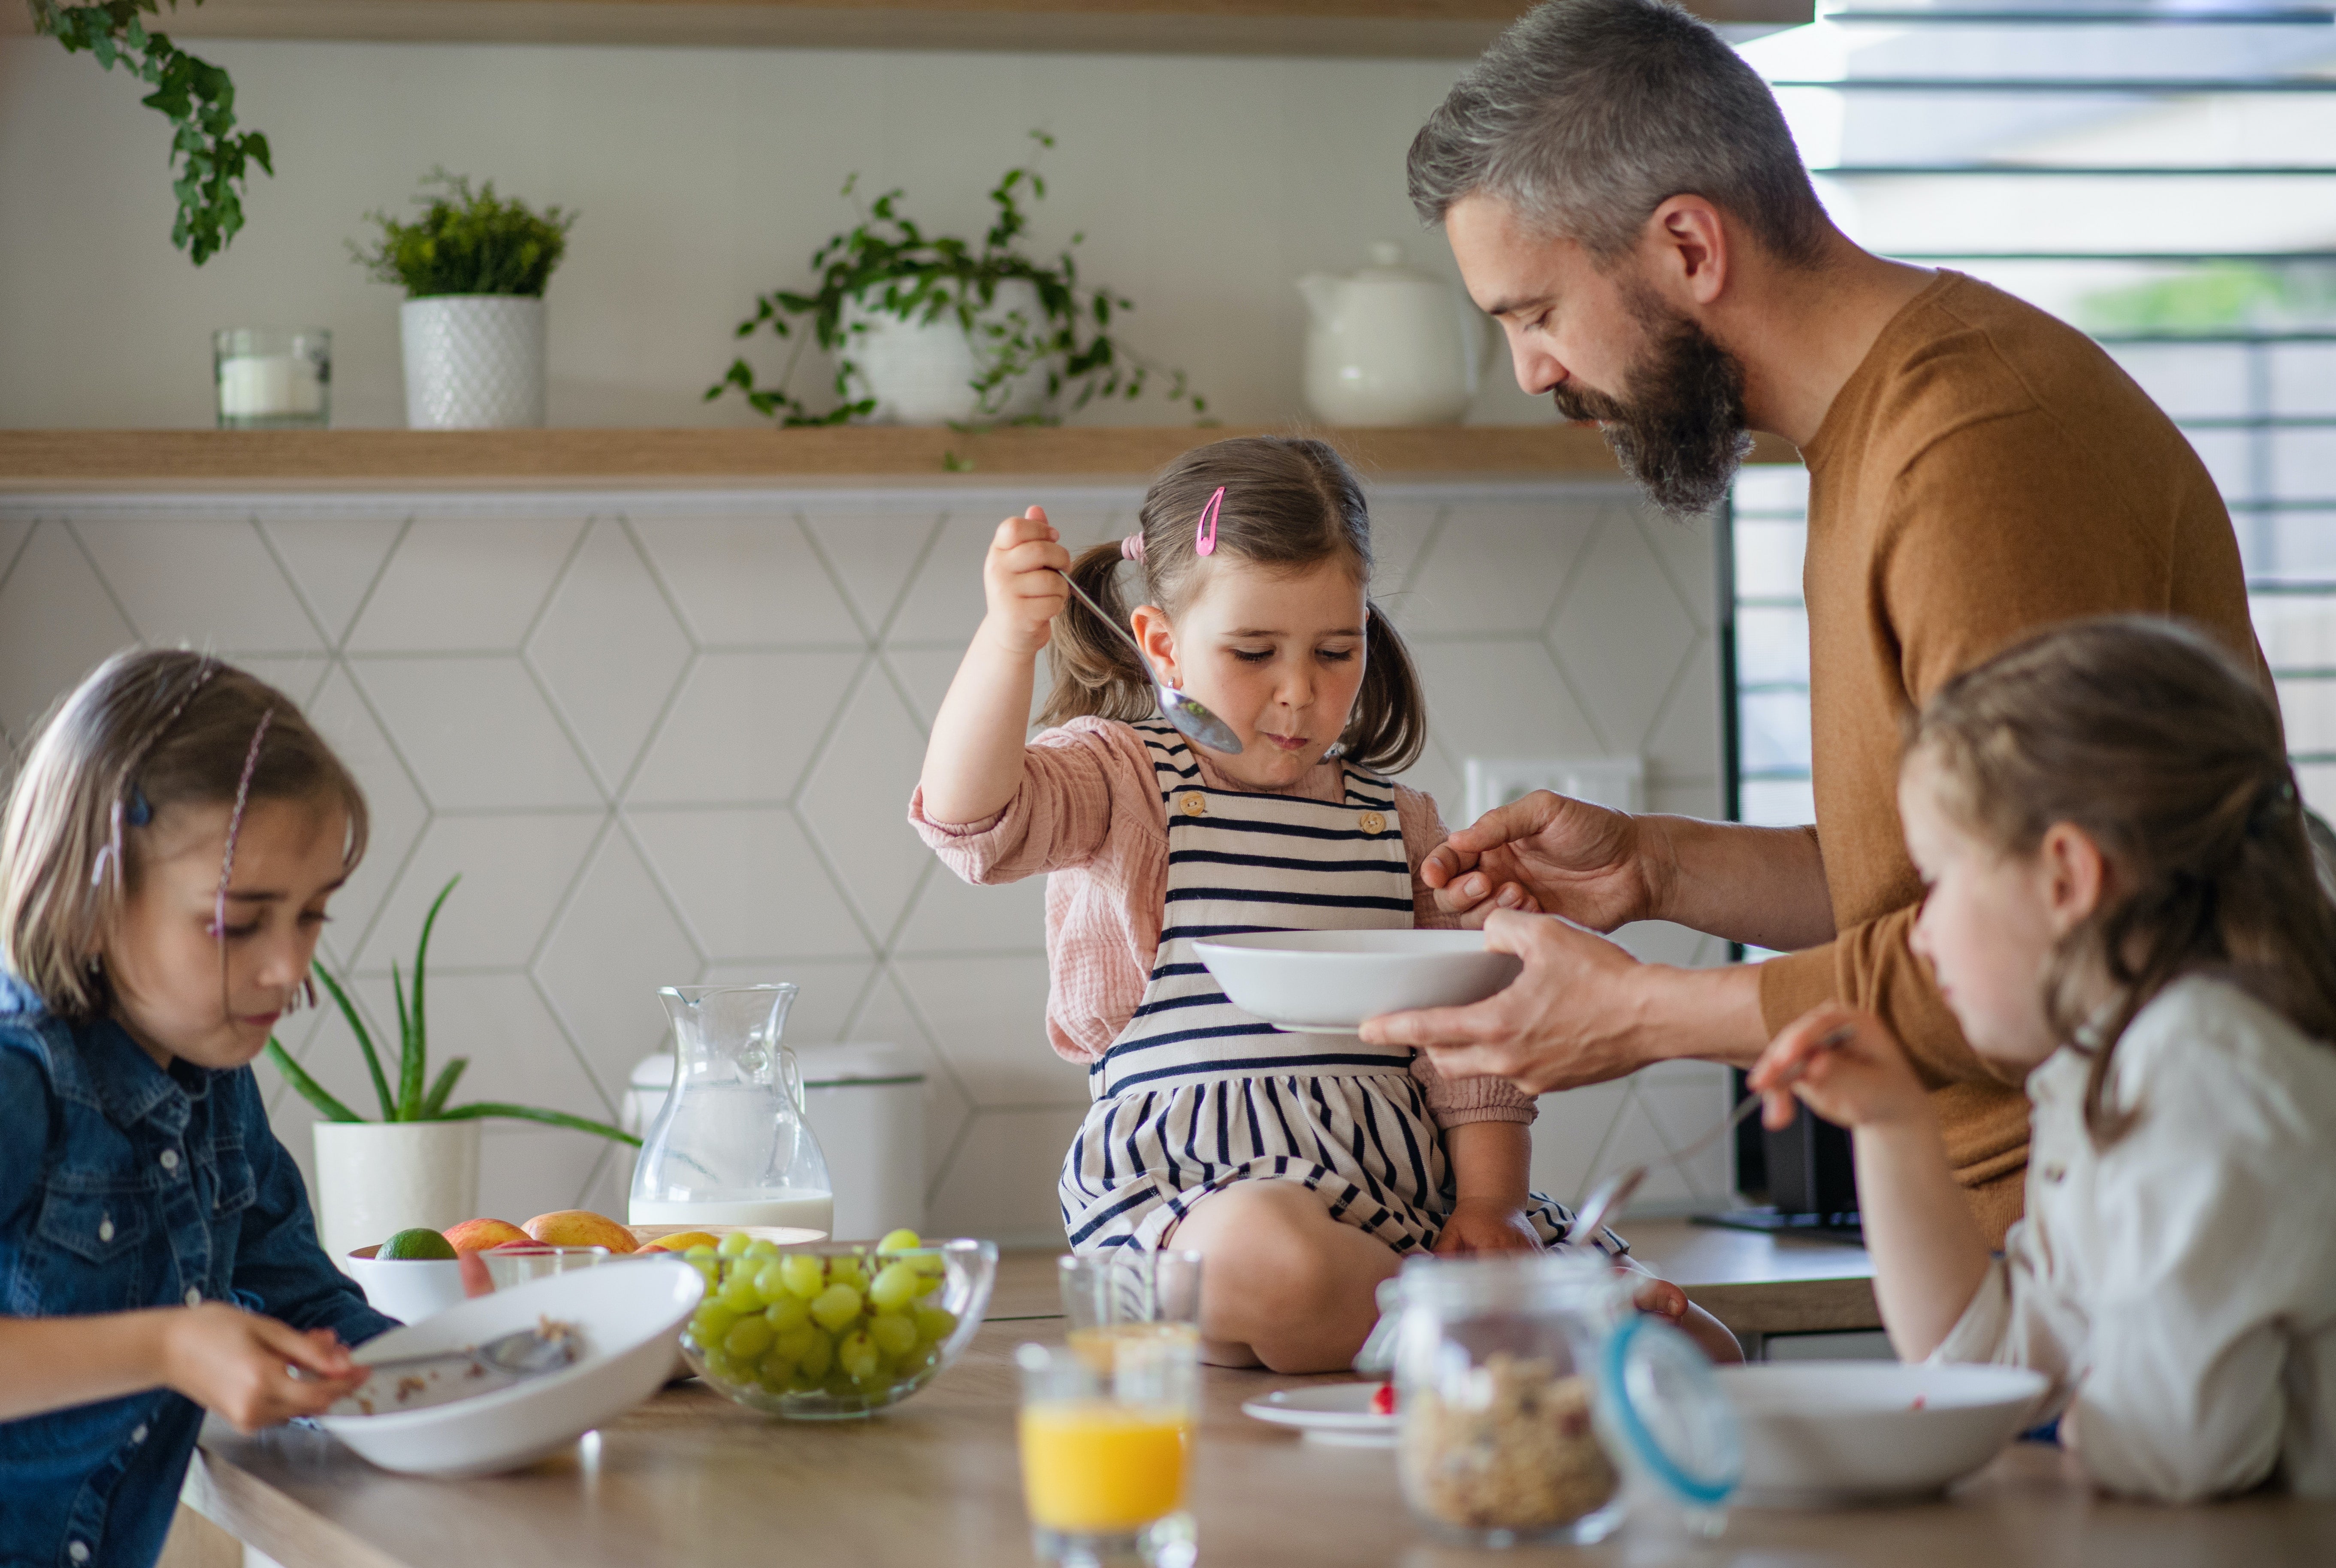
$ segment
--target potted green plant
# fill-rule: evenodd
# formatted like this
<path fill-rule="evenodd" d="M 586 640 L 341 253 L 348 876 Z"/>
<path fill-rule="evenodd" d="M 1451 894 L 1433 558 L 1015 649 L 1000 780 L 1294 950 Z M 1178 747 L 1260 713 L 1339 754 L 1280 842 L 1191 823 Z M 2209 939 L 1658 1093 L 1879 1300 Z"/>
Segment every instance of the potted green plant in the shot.
<path fill-rule="evenodd" d="M 1156 375 L 1166 378 L 1166 398 L 1202 415 L 1207 407 L 1180 370 L 1160 371 L 1112 336 L 1114 318 L 1134 307 L 1126 297 L 1081 281 L 1073 252 L 1081 234 L 1051 260 L 1035 259 L 1017 247 L 1030 222 L 1023 200 L 1043 200 L 1046 182 L 1034 165 L 1010 168 L 988 193 L 995 218 L 980 242 L 928 233 L 901 211 L 902 190 L 891 190 L 863 209 L 862 221 L 814 251 L 811 291 L 782 289 L 757 297 L 754 313 L 735 329 L 742 339 L 766 326 L 793 346 L 776 385 L 764 387 L 742 356 L 705 395 L 710 401 L 735 388 L 754 409 L 790 425 L 830 425 L 855 420 L 954 426 L 1051 423 L 1100 397 L 1139 398 Z M 792 389 L 804 351 L 814 345 L 832 358 L 834 404 L 817 412 Z M 1046 149 L 1053 138 L 1035 130 L 1030 136 Z M 856 173 L 842 188 L 847 197 L 856 190 Z"/>
<path fill-rule="evenodd" d="M 446 883 L 427 911 L 414 956 L 410 992 L 394 964 L 391 971 L 400 1033 L 394 1086 L 366 1025 L 341 983 L 319 962 L 313 968 L 356 1038 L 382 1112 L 379 1122 L 368 1121 L 325 1088 L 271 1037 L 265 1052 L 277 1069 L 326 1119 L 314 1125 L 316 1177 L 316 1211 L 324 1245 L 335 1258 L 413 1225 L 442 1230 L 476 1216 L 480 1120 L 490 1117 L 521 1118 L 588 1133 L 638 1147 L 640 1140 L 608 1124 L 564 1113 L 499 1102 L 447 1104 L 470 1059 L 453 1057 L 431 1079 L 427 1067 L 426 964 L 433 928 L 460 876 Z"/>
<path fill-rule="evenodd" d="M 404 287 L 407 294 L 400 321 L 409 427 L 433 429 L 536 427 L 545 424 L 545 289 L 562 256 L 576 214 L 553 206 L 538 214 L 518 200 L 497 198 L 492 180 L 473 190 L 468 179 L 437 168 L 423 182 L 422 216 L 409 224 L 377 210 L 365 216 L 380 231 L 370 249 L 350 241 L 351 252 L 376 280 Z"/>

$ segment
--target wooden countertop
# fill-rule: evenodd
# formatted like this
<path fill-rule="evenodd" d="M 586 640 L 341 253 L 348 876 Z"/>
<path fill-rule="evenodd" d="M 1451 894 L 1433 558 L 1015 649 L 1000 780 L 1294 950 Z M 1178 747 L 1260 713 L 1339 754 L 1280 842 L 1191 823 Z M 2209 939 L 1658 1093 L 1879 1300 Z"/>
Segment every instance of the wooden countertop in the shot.
<path fill-rule="evenodd" d="M 1058 1341 L 1060 1320 L 991 1320 L 957 1367 L 901 1408 L 865 1422 L 812 1425 L 770 1421 L 692 1382 L 668 1389 L 562 1456 L 511 1475 L 469 1481 L 429 1482 L 377 1472 L 318 1432 L 295 1428 L 245 1438 L 214 1422 L 190 1476 L 188 1499 L 214 1523 L 290 1568 L 445 1568 L 449 1563 L 582 1568 L 768 1561 L 1027 1568 L 1032 1561 L 1019 1490 L 1011 1349 L 1023 1340 Z M 2078 1564 L 2154 1568 L 2324 1561 L 2336 1531 L 2336 1505 L 2266 1495 L 2185 1510 L 2097 1498 L 2059 1450 L 2022 1445 L 1939 1500 L 1913 1505 L 1811 1514 L 1737 1510 L 1722 1541 L 1693 1560 L 1782 1568 L 1837 1568 L 1847 1563 L 2029 1568 Z M 1431 1542 L 1404 1514 L 1388 1451 L 1319 1447 L 1240 1414 L 1242 1400 L 1308 1379 L 1210 1369 L 1191 1496 L 1204 1564 L 1370 1564 L 1449 1568 L 1492 1560 Z M 1628 1533 L 1589 1551 L 1516 1551 L 1500 1561 L 1522 1564 L 1632 1563 Z"/>
<path fill-rule="evenodd" d="M 0 430 L 0 492 L 60 491 L 345 490 L 676 488 L 866 481 L 956 485 L 1009 477 L 1141 478 L 1195 445 L 1243 433 L 1309 433 L 1330 441 L 1370 478 L 1450 477 L 1502 480 L 1560 477 L 1614 481 L 1621 476 L 1611 453 L 1595 430 L 1564 424 L 1329 429 L 1296 423 L 1280 426 L 1100 426 L 1009 428 L 970 433 L 934 427 L 753 428 L 464 431 Z M 1798 463 L 1796 452 L 1773 437 L 1760 437 L 1754 462 Z"/>

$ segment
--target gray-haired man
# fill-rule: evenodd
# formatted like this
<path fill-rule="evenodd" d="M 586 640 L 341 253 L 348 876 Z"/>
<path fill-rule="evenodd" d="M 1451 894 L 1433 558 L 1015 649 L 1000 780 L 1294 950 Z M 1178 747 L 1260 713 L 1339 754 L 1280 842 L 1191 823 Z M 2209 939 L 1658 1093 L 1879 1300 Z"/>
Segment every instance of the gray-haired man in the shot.
<path fill-rule="evenodd" d="M 1638 964 L 1615 945 L 1562 921 L 1495 915 L 1491 940 L 1525 958 L 1521 980 L 1490 1002 L 1375 1019 L 1366 1036 L 1429 1047 L 1446 1074 L 1502 1076 L 1536 1091 L 1604 1080 L 1673 1056 L 1748 1064 L 1774 1032 L 1817 1002 L 1837 997 L 1887 1017 L 1933 1090 L 1952 1161 L 1991 1237 L 2019 1214 L 2027 1142 L 2025 1097 L 1971 1052 L 1907 940 L 1922 890 L 1901 838 L 1894 796 L 1900 721 L 1950 677 L 2047 625 L 2083 614 L 2141 612 L 2189 616 L 2260 666 L 2234 534 L 2211 480 L 2174 425 L 2107 356 L 2071 327 L 1968 278 L 1898 264 L 1860 250 L 1825 216 L 1767 87 L 1709 28 L 1661 0 L 1552 0 L 1517 23 L 1455 86 L 1412 145 L 1410 192 L 1425 220 L 1443 222 L 1472 297 L 1505 328 L 1520 383 L 1572 417 L 1598 421 L 1626 469 L 1669 511 L 1692 514 L 1718 502 L 1757 429 L 1799 446 L 1811 473 L 1807 565 L 1815 827 L 1782 830 L 1615 813 L 1543 794 L 1494 812 L 1436 851 L 1424 874 L 1464 903 L 1494 886 L 1512 910 L 1539 908 L 1598 931 L 1652 918 L 1792 954 L 1759 967 L 1697 971 Z"/>

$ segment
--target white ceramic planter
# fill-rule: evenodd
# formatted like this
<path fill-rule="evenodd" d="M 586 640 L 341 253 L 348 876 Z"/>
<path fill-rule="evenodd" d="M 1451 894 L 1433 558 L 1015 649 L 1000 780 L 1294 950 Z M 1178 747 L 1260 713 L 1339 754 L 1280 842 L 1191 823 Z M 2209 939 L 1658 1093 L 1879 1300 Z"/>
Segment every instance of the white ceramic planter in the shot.
<path fill-rule="evenodd" d="M 545 424 L 545 304 L 541 297 L 509 296 L 442 296 L 405 301 L 401 309 L 401 330 L 408 426 L 416 429 L 480 429 L 540 427 Z"/>
<path fill-rule="evenodd" d="M 984 412 L 972 384 L 978 372 L 976 347 L 952 311 L 933 323 L 908 322 L 847 306 L 843 323 L 854 332 L 850 354 L 859 370 L 854 393 L 873 398 L 877 405 L 871 417 L 877 423 L 921 425 L 1011 420 L 1038 412 L 1045 397 L 1046 371 L 1038 366 L 1007 383 L 998 406 Z M 1034 331 L 1042 326 L 1037 287 L 1024 279 L 1001 281 L 990 307 L 977 317 L 977 335 L 983 325 L 1002 323 L 1017 312 Z"/>
<path fill-rule="evenodd" d="M 314 1127 L 316 1181 L 315 1200 L 321 1239 L 328 1255 L 337 1261 L 359 1247 L 380 1242 L 399 1230 L 421 1225 L 442 1231 L 476 1215 L 481 1126 L 476 1120 L 430 1123 L 316 1123 Z"/>

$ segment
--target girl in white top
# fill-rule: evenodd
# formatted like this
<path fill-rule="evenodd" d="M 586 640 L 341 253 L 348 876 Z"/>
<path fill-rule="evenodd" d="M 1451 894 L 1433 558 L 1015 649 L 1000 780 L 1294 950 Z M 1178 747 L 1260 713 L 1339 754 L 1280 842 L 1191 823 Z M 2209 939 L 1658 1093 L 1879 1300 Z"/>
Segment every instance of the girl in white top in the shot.
<path fill-rule="evenodd" d="M 1854 1130 L 1860 1194 L 1883 1316 L 1902 1357 L 2026 1365 L 2049 1375 L 2062 1439 L 2106 1489 L 2177 1502 L 2242 1490 L 2273 1478 L 2303 1495 L 2336 1496 L 2336 915 L 2321 886 L 2273 701 L 2212 643 L 2167 621 L 2081 622 L 2017 647 L 1945 686 L 1914 724 L 1900 777 L 1900 817 L 1928 892 L 1914 938 L 1973 1047 L 2009 1072 L 2026 1072 L 2033 1119 L 2024 1217 L 1991 1257 L 1952 1177 L 1927 1098 L 1883 1022 L 1828 1004 L 1780 1034 L 1753 1074 L 1775 1123 L 1790 1115 L 1789 1094 Z M 1855 1033 L 1835 1049 L 1820 1043 L 1846 1023 Z"/>

